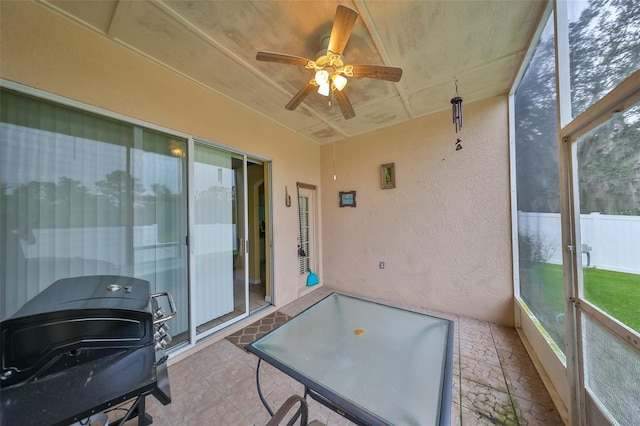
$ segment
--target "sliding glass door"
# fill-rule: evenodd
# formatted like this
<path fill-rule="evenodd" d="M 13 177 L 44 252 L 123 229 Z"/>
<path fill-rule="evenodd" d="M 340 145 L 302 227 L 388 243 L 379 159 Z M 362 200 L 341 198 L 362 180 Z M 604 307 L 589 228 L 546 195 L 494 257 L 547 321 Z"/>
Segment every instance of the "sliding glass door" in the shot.
<path fill-rule="evenodd" d="M 131 276 L 149 281 L 153 292 L 169 291 L 175 302 L 178 315 L 168 323 L 174 347 L 190 344 L 269 304 L 271 300 L 271 248 L 269 180 L 269 163 L 199 141 L 191 144 L 188 137 L 83 110 L 73 104 L 63 104 L 2 88 L 0 114 L 0 319 L 8 318 L 23 305 L 58 279 L 80 276 L 109 275 Z"/>
<path fill-rule="evenodd" d="M 149 280 L 153 291 L 169 291 L 177 303 L 178 316 L 169 322 L 175 344 L 187 338 L 188 322 L 187 255 L 185 241 L 187 226 L 186 203 L 186 139 L 151 130 L 3 89 L 1 98 L 0 150 L 0 318 L 8 318 L 26 302 L 58 279 L 92 275 L 125 275 Z"/>
<path fill-rule="evenodd" d="M 191 233 L 194 274 L 192 286 L 194 292 L 196 332 L 198 338 L 205 336 L 265 305 L 268 298 L 269 281 L 266 266 L 269 255 L 267 238 L 270 234 L 268 224 L 268 205 L 265 184 L 267 180 L 265 163 L 197 141 L 194 151 L 194 226 Z"/>
<path fill-rule="evenodd" d="M 191 235 L 193 244 L 192 249 L 195 273 L 193 284 L 197 334 L 203 334 L 232 319 L 247 313 L 246 295 L 247 291 L 246 262 L 245 248 L 246 244 L 245 219 L 245 177 L 243 157 L 200 143 L 196 143 L 194 162 L 194 198 L 195 221 Z"/>

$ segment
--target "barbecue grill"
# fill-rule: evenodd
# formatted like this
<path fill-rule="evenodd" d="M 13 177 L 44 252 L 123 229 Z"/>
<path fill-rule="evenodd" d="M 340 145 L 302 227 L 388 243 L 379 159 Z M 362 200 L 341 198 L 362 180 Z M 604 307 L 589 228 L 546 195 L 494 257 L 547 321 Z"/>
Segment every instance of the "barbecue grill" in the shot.
<path fill-rule="evenodd" d="M 153 421 L 145 411 L 145 396 L 152 395 L 164 405 L 171 403 L 170 389 L 167 371 L 165 348 L 171 340 L 166 322 L 177 314 L 169 293 L 150 294 L 150 282 L 135 278 L 118 276 L 88 276 L 58 280 L 23 306 L 11 317 L 2 322 L 0 327 L 1 355 L 0 386 L 0 424 L 13 425 L 69 425 L 128 401 L 134 402 L 120 421 L 121 424 L 137 415 L 139 425 L 149 424 Z M 167 304 L 170 312 L 165 314 Z"/>

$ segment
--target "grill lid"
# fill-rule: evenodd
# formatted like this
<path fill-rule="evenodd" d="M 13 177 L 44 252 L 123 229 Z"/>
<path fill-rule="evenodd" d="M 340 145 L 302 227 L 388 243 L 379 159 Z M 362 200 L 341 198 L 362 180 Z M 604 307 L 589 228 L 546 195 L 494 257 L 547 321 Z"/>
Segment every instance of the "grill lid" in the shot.
<path fill-rule="evenodd" d="M 58 280 L 28 302 L 11 317 L 0 324 L 1 360 L 0 387 L 5 387 L 31 379 L 42 377 L 74 366 L 92 361 L 119 351 L 153 345 L 154 341 L 149 282 L 136 278 L 116 276 L 89 276 Z"/>
<path fill-rule="evenodd" d="M 11 318 L 12 319 L 44 313 L 71 310 L 120 309 L 124 310 L 144 312 L 150 312 L 150 285 L 148 281 L 130 277 L 106 275 L 99 276 L 87 276 L 62 279 L 57 281 L 22 306 Z"/>

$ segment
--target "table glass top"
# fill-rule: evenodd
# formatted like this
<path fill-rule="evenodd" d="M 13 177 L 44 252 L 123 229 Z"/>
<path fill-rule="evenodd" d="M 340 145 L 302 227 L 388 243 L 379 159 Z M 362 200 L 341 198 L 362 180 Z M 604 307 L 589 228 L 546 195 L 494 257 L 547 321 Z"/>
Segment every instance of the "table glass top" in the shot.
<path fill-rule="evenodd" d="M 303 312 L 279 328 L 251 344 L 250 350 L 269 361 L 280 363 L 290 375 L 317 391 L 310 383 L 317 384 L 323 390 L 327 390 L 384 422 L 395 424 L 439 424 L 440 420 L 446 367 L 448 338 L 451 321 L 334 293 Z"/>

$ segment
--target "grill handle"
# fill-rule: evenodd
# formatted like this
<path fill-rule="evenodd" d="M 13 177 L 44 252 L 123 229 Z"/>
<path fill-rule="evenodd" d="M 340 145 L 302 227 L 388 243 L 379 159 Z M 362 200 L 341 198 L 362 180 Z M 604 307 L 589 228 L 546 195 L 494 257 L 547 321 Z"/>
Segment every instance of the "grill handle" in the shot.
<path fill-rule="evenodd" d="M 154 320 L 153 323 L 155 325 L 165 322 L 173 318 L 177 315 L 177 311 L 173 300 L 171 296 L 168 292 L 160 292 L 158 293 L 151 294 L 150 298 L 157 299 L 163 297 L 167 298 L 169 305 L 170 310 L 171 308 L 171 313 L 167 315 L 163 315 L 163 316 Z"/>

